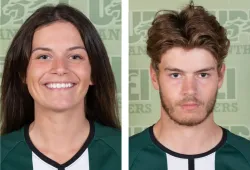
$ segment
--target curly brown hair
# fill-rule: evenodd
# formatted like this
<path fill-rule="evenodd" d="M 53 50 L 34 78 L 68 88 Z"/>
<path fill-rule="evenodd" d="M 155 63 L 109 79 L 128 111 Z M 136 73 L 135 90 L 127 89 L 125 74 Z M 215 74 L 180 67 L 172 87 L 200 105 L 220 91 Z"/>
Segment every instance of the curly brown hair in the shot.
<path fill-rule="evenodd" d="M 161 61 L 161 57 L 165 52 L 173 47 L 182 47 L 186 49 L 198 48 L 202 48 L 208 50 L 215 58 L 217 60 L 218 68 L 221 68 L 223 62 L 228 53 L 230 42 L 227 36 L 226 29 L 221 26 L 214 15 L 211 14 L 207 11 L 201 6 L 196 6 L 191 2 L 179 12 L 170 10 L 162 10 L 156 13 L 156 16 L 152 23 L 152 26 L 148 29 L 147 53 L 151 59 L 151 64 L 155 71 L 158 71 L 158 65 Z"/>

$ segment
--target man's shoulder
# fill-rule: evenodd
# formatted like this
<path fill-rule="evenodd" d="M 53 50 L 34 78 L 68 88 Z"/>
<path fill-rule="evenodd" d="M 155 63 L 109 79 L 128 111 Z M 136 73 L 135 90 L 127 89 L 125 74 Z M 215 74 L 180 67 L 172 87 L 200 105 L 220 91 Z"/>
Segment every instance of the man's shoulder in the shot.
<path fill-rule="evenodd" d="M 228 135 L 227 139 L 228 143 L 236 147 L 236 148 L 240 148 L 249 149 L 248 151 L 250 151 L 250 140 L 247 139 L 241 136 L 237 135 L 233 133 L 228 130 L 226 130 L 227 132 L 227 137 Z"/>
<path fill-rule="evenodd" d="M 130 151 L 134 151 L 139 150 L 144 147 L 150 144 L 151 143 L 150 132 L 150 128 L 146 128 L 145 130 L 139 133 L 134 135 L 129 138 L 129 147 Z"/>
<path fill-rule="evenodd" d="M 250 141 L 247 139 L 233 133 L 228 130 L 227 131 L 227 143 L 240 152 L 248 161 L 250 164 Z"/>
<path fill-rule="evenodd" d="M 145 130 L 137 134 L 130 137 L 129 140 L 129 161 L 130 166 L 132 165 L 134 161 L 142 151 L 152 145 L 152 141 L 150 135 L 150 128 L 146 128 Z"/>

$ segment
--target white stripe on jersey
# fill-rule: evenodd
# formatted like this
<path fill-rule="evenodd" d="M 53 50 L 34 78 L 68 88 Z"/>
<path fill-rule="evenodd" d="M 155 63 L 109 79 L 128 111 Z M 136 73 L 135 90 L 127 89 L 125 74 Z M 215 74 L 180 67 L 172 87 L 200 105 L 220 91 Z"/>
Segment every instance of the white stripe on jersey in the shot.
<path fill-rule="evenodd" d="M 166 153 L 167 160 L 168 170 L 188 170 L 188 159 L 186 159 L 175 157 L 171 155 Z"/>
<path fill-rule="evenodd" d="M 207 155 L 207 156 L 195 159 L 194 166 L 195 164 L 195 170 L 215 170 L 215 151 L 214 153 Z"/>
<path fill-rule="evenodd" d="M 66 168 L 65 170 L 89 170 L 89 156 L 88 147 L 81 156 L 73 163 L 67 167 Z"/>
<path fill-rule="evenodd" d="M 66 166 L 65 170 L 81 170 L 79 169 L 89 170 L 89 158 L 88 147 L 84 152 L 77 160 L 67 167 Z M 32 156 L 33 170 L 57 170 L 57 168 L 47 163 L 41 159 L 33 152 L 32 151 Z"/>
<path fill-rule="evenodd" d="M 195 158 L 194 161 L 194 169 L 197 170 L 215 170 L 215 153 L 212 153 L 207 156 L 199 158 Z M 188 159 L 184 158 L 175 157 L 171 155 L 166 153 L 167 164 L 168 166 L 168 170 L 188 170 Z"/>
<path fill-rule="evenodd" d="M 42 160 L 33 152 L 32 151 L 32 156 L 33 170 L 56 170 L 58 169 L 53 166 L 47 163 Z"/>

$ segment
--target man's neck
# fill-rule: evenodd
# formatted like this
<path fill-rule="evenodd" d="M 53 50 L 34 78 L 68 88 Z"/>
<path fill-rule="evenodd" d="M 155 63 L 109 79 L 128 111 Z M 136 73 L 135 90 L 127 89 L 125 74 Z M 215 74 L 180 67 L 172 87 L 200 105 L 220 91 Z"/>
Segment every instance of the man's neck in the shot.
<path fill-rule="evenodd" d="M 178 153 L 187 155 L 191 155 L 203 153 L 208 151 L 215 147 L 222 139 L 223 132 L 221 128 L 217 125 L 215 123 L 213 119 L 213 114 L 210 115 L 205 121 L 198 125 L 190 127 L 184 126 L 179 125 L 172 120 L 167 116 L 162 116 L 160 120 L 156 123 L 153 129 L 154 134 L 156 138 L 162 145 L 171 150 Z"/>

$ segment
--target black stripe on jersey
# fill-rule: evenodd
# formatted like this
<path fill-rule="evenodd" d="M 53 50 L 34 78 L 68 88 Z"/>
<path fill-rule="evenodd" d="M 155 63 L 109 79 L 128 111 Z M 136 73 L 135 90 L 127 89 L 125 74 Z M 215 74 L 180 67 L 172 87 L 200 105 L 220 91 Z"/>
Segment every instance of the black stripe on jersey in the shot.
<path fill-rule="evenodd" d="M 58 167 L 58 170 L 65 170 L 65 168 L 63 167 Z"/>
<path fill-rule="evenodd" d="M 188 170 L 195 170 L 194 165 L 194 159 L 188 159 Z"/>
<path fill-rule="evenodd" d="M 175 157 L 182 158 L 191 159 L 200 158 L 208 155 L 216 151 L 225 144 L 227 137 L 227 133 L 226 129 L 225 129 L 221 127 L 221 128 L 223 132 L 222 139 L 220 141 L 215 147 L 208 151 L 200 154 L 188 155 L 175 152 L 169 149 L 164 146 L 158 141 L 154 135 L 153 130 L 153 126 L 151 126 L 150 128 L 149 126 L 149 131 L 152 142 L 162 150 L 167 153 Z"/>
<path fill-rule="evenodd" d="M 59 170 L 65 170 L 65 168 L 75 162 L 83 153 L 87 148 L 91 142 L 94 137 L 95 131 L 94 122 L 89 122 L 90 124 L 90 131 L 88 136 L 85 142 L 77 153 L 69 160 L 65 163 L 61 164 L 58 163 L 46 156 L 37 149 L 32 142 L 29 135 L 29 125 L 25 125 L 24 128 L 24 134 L 26 142 L 31 150 L 42 160 L 54 167 L 58 169 Z"/>

